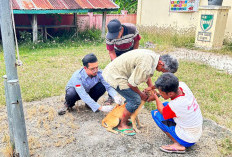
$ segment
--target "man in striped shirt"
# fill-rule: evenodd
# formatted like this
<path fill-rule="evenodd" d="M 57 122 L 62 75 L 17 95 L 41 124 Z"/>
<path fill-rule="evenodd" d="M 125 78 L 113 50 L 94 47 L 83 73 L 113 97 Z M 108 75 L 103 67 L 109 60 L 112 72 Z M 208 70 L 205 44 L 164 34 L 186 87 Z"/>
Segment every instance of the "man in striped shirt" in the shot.
<path fill-rule="evenodd" d="M 134 49 L 138 49 L 139 45 L 139 41 L 141 38 L 139 34 L 139 32 L 133 24 L 129 23 L 127 23 L 121 24 L 119 20 L 115 19 L 109 22 L 107 26 L 108 30 L 108 32 L 106 36 L 106 47 L 109 52 L 109 53 L 111 60 L 115 60 L 114 59 L 122 54 Z"/>

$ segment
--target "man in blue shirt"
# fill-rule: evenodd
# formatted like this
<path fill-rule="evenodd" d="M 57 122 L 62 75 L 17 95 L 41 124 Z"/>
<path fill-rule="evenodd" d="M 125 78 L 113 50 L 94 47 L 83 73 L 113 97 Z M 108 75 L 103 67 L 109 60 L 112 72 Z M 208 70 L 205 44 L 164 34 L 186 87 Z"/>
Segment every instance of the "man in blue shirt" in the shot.
<path fill-rule="evenodd" d="M 104 80 L 102 76 L 102 72 L 98 70 L 98 61 L 96 56 L 92 53 L 90 53 L 85 56 L 82 60 L 82 61 L 84 67 L 74 73 L 71 78 L 67 84 L 66 89 L 65 102 L 63 108 L 61 108 L 58 112 L 59 116 L 65 114 L 67 110 L 69 110 L 74 106 L 76 101 L 81 100 L 83 100 L 88 107 L 92 109 L 93 112 L 99 111 L 108 112 L 112 110 L 113 106 L 110 105 L 106 106 L 101 106 L 101 105 L 97 103 L 98 99 L 107 91 L 109 95 L 113 97 L 116 103 L 120 104 L 121 102 L 121 97 L 117 95 L 117 92 Z"/>

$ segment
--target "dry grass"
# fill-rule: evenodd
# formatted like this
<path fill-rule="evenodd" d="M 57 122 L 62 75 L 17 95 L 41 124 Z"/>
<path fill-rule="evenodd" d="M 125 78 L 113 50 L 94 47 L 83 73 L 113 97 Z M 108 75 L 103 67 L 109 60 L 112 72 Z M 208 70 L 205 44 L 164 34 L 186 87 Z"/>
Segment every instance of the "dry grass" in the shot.
<path fill-rule="evenodd" d="M 2 139 L 2 142 L 7 144 L 6 145 L 2 150 L 1 150 L 5 156 L 6 157 L 13 157 L 14 151 L 13 147 L 10 142 L 10 136 L 6 134 L 5 133 Z"/>

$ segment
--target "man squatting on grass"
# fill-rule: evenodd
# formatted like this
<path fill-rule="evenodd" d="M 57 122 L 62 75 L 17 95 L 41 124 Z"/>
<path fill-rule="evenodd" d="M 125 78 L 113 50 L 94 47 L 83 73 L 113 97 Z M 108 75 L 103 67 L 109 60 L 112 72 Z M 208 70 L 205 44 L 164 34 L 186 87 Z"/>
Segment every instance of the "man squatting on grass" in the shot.
<path fill-rule="evenodd" d="M 153 118 L 156 123 L 161 129 L 174 143 L 170 145 L 161 146 L 160 149 L 165 152 L 176 153 L 184 153 L 186 147 L 189 147 L 193 145 L 198 141 L 201 136 L 202 132 L 202 126 L 203 120 L 200 108 L 193 94 L 187 85 L 183 82 L 179 82 L 178 78 L 174 74 L 170 73 L 164 73 L 159 77 L 155 83 L 155 87 L 159 90 L 160 95 L 166 100 L 171 98 L 171 101 L 162 103 L 161 102 L 156 94 L 150 97 L 150 101 L 155 100 L 156 101 L 157 109 L 152 111 L 151 112 Z"/>
<path fill-rule="evenodd" d="M 118 96 L 116 91 L 104 80 L 102 76 L 102 72 L 98 69 L 98 61 L 96 56 L 92 53 L 90 53 L 85 56 L 82 60 L 83 65 L 84 67 L 74 73 L 71 78 L 67 84 L 66 89 L 65 101 L 64 105 L 62 109 L 58 111 L 58 114 L 61 115 L 65 114 L 67 110 L 69 110 L 74 106 L 76 101 L 81 100 L 85 101 L 86 107 L 87 107 L 91 108 L 93 112 L 95 112 L 99 110 L 104 112 L 108 112 L 112 110 L 114 106 L 102 106 L 97 103 L 97 101 L 105 92 L 106 91 L 113 97 L 116 103 L 121 104 L 122 101 L 120 96 Z"/>
<path fill-rule="evenodd" d="M 123 113 L 123 117 L 120 122 L 117 129 L 121 132 L 127 135 L 134 135 L 135 133 L 127 124 L 127 122 L 132 113 L 136 110 L 141 103 L 141 99 L 143 100 L 147 100 L 147 95 L 139 90 L 137 86 L 145 81 L 149 87 L 153 86 L 151 79 L 155 71 L 155 70 L 165 72 L 176 72 L 178 68 L 178 64 L 177 60 L 170 56 L 166 55 L 161 56 L 157 54 L 150 50 L 140 49 L 136 49 L 123 54 L 115 59 L 110 63 L 106 67 L 103 72 L 103 76 L 106 81 L 114 88 L 115 88 L 118 93 L 126 99 L 126 107 Z"/>

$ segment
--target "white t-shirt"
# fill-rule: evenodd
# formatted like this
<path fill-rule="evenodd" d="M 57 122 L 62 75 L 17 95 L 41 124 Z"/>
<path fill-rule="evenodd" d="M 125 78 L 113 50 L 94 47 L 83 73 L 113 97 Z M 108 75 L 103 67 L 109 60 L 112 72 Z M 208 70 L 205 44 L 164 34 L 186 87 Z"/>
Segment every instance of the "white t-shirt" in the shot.
<path fill-rule="evenodd" d="M 198 141 L 202 133 L 202 129 L 203 119 L 200 108 L 193 94 L 189 88 L 184 82 L 180 82 L 179 84 L 179 88 L 183 91 L 184 94 L 177 97 L 170 101 L 168 105 L 169 105 L 170 109 L 173 111 L 175 116 L 173 118 L 176 124 L 176 126 L 175 130 L 178 137 L 183 140 L 190 143 L 194 143 Z M 169 113 L 165 113 L 163 114 L 167 114 Z"/>

